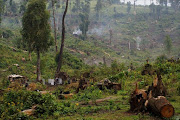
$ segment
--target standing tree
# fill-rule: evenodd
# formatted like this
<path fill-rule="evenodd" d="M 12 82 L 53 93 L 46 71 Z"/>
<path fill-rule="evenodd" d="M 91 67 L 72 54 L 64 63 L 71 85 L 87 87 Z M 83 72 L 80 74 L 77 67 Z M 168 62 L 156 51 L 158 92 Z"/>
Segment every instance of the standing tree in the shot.
<path fill-rule="evenodd" d="M 16 5 L 15 1 L 11 0 L 10 1 L 9 5 L 10 3 L 10 9 L 13 14 L 15 14 L 17 11 L 17 3 Z"/>
<path fill-rule="evenodd" d="M 57 32 L 56 28 L 56 24 L 55 11 L 55 5 L 54 7 L 55 2 L 56 1 L 52 0 L 52 3 L 53 15 L 54 29 L 54 35 L 55 45 L 55 49 L 57 53 L 57 35 L 56 32 L 57 34 L 56 30 Z"/>
<path fill-rule="evenodd" d="M 136 4 L 137 0 L 134 0 L 134 13 L 136 13 L 136 9 L 135 11 L 136 7 Z"/>
<path fill-rule="evenodd" d="M 67 0 L 66 3 L 66 7 L 63 15 L 62 24 L 62 35 L 61 42 L 61 46 L 58 58 L 58 64 L 55 76 L 56 78 L 60 72 L 61 67 L 62 67 L 63 53 L 64 46 L 65 32 L 65 18 L 68 8 L 68 1 L 70 0 Z"/>
<path fill-rule="evenodd" d="M 153 3 L 149 5 L 150 13 L 151 16 L 155 18 L 155 15 L 156 7 L 154 3 Z"/>
<path fill-rule="evenodd" d="M 0 25 L 1 23 L 1 17 L 3 9 L 3 2 L 4 1 L 0 0 Z"/>
<path fill-rule="evenodd" d="M 101 0 L 98 0 L 96 6 L 95 5 L 96 17 L 98 21 L 99 19 L 99 13 L 102 8 L 102 4 Z"/>
<path fill-rule="evenodd" d="M 109 31 L 110 35 L 110 39 L 109 43 L 111 46 L 112 41 L 113 33 L 111 28 Z"/>
<path fill-rule="evenodd" d="M 156 11 L 157 19 L 159 20 L 161 15 L 162 7 L 159 5 L 156 6 Z"/>
<path fill-rule="evenodd" d="M 174 10 L 176 13 L 179 9 L 180 11 L 180 0 L 170 0 L 171 4 L 171 6 Z"/>
<path fill-rule="evenodd" d="M 41 78 L 40 77 L 41 74 L 40 69 L 40 53 L 47 51 L 50 46 L 52 43 L 52 41 L 50 39 L 50 30 L 49 17 L 50 17 L 49 13 L 46 9 L 46 0 L 31 0 L 28 5 L 27 10 L 26 10 L 22 19 L 22 26 L 23 24 L 22 33 L 23 39 L 28 45 L 29 46 L 29 50 L 35 51 L 37 54 L 37 81 L 40 81 Z"/>
<path fill-rule="evenodd" d="M 166 36 L 164 43 L 165 45 L 165 49 L 170 55 L 170 53 L 172 49 L 172 38 L 171 40 L 170 36 Z"/>
<path fill-rule="evenodd" d="M 162 8 L 165 4 L 165 7 L 166 11 L 164 12 L 168 13 L 168 0 L 160 0 L 156 1 L 161 5 Z"/>
<path fill-rule="evenodd" d="M 86 34 L 88 30 L 89 22 L 90 24 L 89 19 L 89 15 L 86 13 L 82 13 L 79 15 L 81 19 L 81 24 L 79 26 L 80 30 L 81 30 L 83 35 L 83 39 L 87 38 L 86 37 Z"/>
<path fill-rule="evenodd" d="M 131 1 L 127 2 L 127 12 L 129 15 L 131 8 L 131 2 L 129 2 Z"/>
<path fill-rule="evenodd" d="M 19 11 L 19 13 L 23 13 L 22 14 L 24 13 L 26 9 L 26 5 L 28 1 L 29 0 L 22 0 L 21 3 Z"/>
<path fill-rule="evenodd" d="M 74 5 L 72 9 L 72 12 L 76 12 L 79 13 L 80 7 L 80 0 L 75 0 Z"/>

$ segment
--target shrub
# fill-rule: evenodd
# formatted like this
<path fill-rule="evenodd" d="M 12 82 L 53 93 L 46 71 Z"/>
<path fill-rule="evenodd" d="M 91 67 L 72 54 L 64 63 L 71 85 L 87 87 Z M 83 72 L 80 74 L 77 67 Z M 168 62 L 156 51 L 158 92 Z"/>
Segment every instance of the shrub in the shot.
<path fill-rule="evenodd" d="M 179 83 L 177 90 L 179 97 L 180 95 L 180 85 Z"/>
<path fill-rule="evenodd" d="M 49 115 L 53 115 L 53 114 L 57 109 L 57 103 L 55 97 L 55 96 L 48 94 L 41 95 L 40 93 L 33 91 L 29 91 L 23 90 L 15 91 L 11 90 L 9 91 L 3 95 L 3 100 L 0 104 L 0 114 L 1 118 L 7 119 L 20 118 L 26 118 L 26 116 L 20 114 L 20 111 L 22 111 L 26 109 L 30 109 L 33 105 L 37 105 L 36 109 L 35 114 L 36 115 L 40 117 L 40 116 Z M 9 117 L 11 116 L 12 118 Z"/>
<path fill-rule="evenodd" d="M 84 103 L 88 103 L 89 100 L 93 100 L 91 101 L 96 104 L 96 99 L 100 98 L 102 95 L 101 89 L 100 91 L 96 86 L 95 88 L 92 84 L 91 86 L 87 88 L 87 89 L 82 92 L 80 92 L 74 96 L 74 100 L 79 101 L 83 101 Z"/>

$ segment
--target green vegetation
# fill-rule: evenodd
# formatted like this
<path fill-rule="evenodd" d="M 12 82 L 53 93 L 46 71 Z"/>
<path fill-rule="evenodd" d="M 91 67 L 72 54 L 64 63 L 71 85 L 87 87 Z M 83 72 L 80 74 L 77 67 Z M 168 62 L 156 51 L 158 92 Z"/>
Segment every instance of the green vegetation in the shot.
<path fill-rule="evenodd" d="M 40 81 L 41 78 L 40 77 L 41 72 L 40 71 L 40 53 L 47 51 L 50 46 L 52 43 L 52 41 L 50 41 L 50 26 L 48 22 L 49 18 L 50 17 L 48 12 L 46 9 L 46 5 L 45 1 L 35 0 L 34 0 L 29 3 L 26 11 L 23 16 L 22 21 L 23 28 L 22 32 L 23 40 L 24 43 L 27 43 L 29 53 L 33 52 L 34 50 L 37 54 L 37 81 Z"/>
<path fill-rule="evenodd" d="M 41 72 L 41 78 L 48 82 L 48 79 L 53 79 L 56 71 L 59 56 L 56 52 L 51 35 L 53 32 L 52 1 L 32 0 L 0 0 L 0 14 L 1 18 L 0 37 L 0 119 L 6 119 L 10 120 L 21 119 L 25 120 L 44 119 L 75 120 L 79 119 L 96 120 L 104 119 L 111 120 L 115 119 L 130 120 L 143 120 L 162 119 L 149 113 L 143 114 L 139 113 L 135 114 L 127 112 L 130 108 L 129 101 L 132 91 L 134 91 L 137 83 L 139 89 L 143 89 L 147 90 L 152 83 L 156 76 L 156 73 L 151 75 L 141 75 L 146 65 L 144 62 L 148 59 L 151 66 L 149 72 L 158 71 L 161 73 L 163 83 L 167 90 L 168 95 L 166 97 L 170 103 L 175 107 L 175 115 L 170 119 L 175 120 L 180 116 L 180 62 L 179 58 L 180 42 L 180 12 L 178 6 L 178 0 L 171 0 L 172 6 L 168 6 L 166 0 L 161 0 L 159 5 L 152 4 L 144 6 L 138 5 L 132 10 L 133 5 L 129 2 L 125 4 L 116 0 L 73 0 L 69 1 L 69 6 L 67 15 L 65 20 L 66 26 L 66 32 L 61 72 L 67 73 L 69 79 L 82 80 L 84 73 L 90 73 L 89 77 L 85 78 L 87 82 L 87 88 L 76 93 L 78 83 L 69 84 L 66 80 L 64 85 L 56 86 L 43 85 L 40 81 L 36 83 L 37 78 L 36 74 Z M 60 48 L 61 28 L 61 20 L 65 7 L 65 1 L 57 0 L 54 5 L 57 28 L 57 47 Z M 22 75 L 27 78 L 29 83 L 34 83 L 39 91 L 47 91 L 50 93 L 44 94 L 30 89 L 19 83 L 9 81 L 7 77 L 12 74 Z M 112 82 L 121 84 L 121 90 L 107 89 L 100 90 L 96 85 L 105 78 Z M 35 107 L 34 115 L 29 116 L 21 112 L 30 108 Z M 78 30 L 82 30 L 82 35 L 71 34 Z M 72 96 L 65 96 L 66 91 L 72 93 Z M 37 58 L 39 64 L 37 67 Z M 36 71 L 39 66 L 39 72 Z M 111 44 L 108 43 L 110 38 Z"/>
<path fill-rule="evenodd" d="M 166 36 L 165 40 L 164 44 L 165 42 L 165 51 L 166 49 L 168 53 L 170 53 L 172 49 L 172 41 L 170 37 L 168 36 Z"/>

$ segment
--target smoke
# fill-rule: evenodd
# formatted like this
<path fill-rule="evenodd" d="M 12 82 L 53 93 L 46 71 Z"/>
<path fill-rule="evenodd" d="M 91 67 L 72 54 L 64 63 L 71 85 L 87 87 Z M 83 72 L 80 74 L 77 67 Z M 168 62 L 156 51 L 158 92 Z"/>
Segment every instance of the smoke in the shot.
<path fill-rule="evenodd" d="M 100 36 L 102 36 L 105 32 L 106 28 L 103 26 L 99 26 L 101 27 L 95 27 L 91 29 L 86 33 L 90 35 L 94 34 Z"/>
<path fill-rule="evenodd" d="M 137 38 L 136 36 L 135 42 L 136 40 L 137 50 L 140 50 L 140 44 L 142 40 L 139 36 Z"/>
<path fill-rule="evenodd" d="M 78 28 L 79 29 L 75 29 L 73 33 L 73 35 L 81 35 L 82 33 L 82 31 Z"/>

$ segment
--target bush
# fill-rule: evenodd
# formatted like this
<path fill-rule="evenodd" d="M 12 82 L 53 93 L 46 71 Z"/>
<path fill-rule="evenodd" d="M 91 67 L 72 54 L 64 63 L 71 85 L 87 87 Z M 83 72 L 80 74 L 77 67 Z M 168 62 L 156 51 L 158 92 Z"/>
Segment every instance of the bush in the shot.
<path fill-rule="evenodd" d="M 96 86 L 95 88 L 92 84 L 91 86 L 87 88 L 87 89 L 82 92 L 80 92 L 74 96 L 74 100 L 79 101 L 83 101 L 84 103 L 88 103 L 89 100 L 93 100 L 91 101 L 94 102 L 96 105 L 96 99 L 99 99 L 102 95 L 101 89 L 100 91 Z"/>
<path fill-rule="evenodd" d="M 180 95 L 180 82 L 177 89 L 177 90 L 179 97 Z"/>
<path fill-rule="evenodd" d="M 20 115 L 20 111 L 22 111 L 26 109 L 30 109 L 33 105 L 37 105 L 36 109 L 35 114 L 36 115 L 40 117 L 40 116 L 49 115 L 53 115 L 53 114 L 57 109 L 57 103 L 55 97 L 55 96 L 49 94 L 41 95 L 40 93 L 33 91 L 29 91 L 23 90 L 15 91 L 11 90 L 9 91 L 3 95 L 3 100 L 0 105 L 0 114 L 1 118 L 6 119 L 11 119 L 15 117 L 16 118 L 25 118 L 27 117 L 21 114 Z"/>
<path fill-rule="evenodd" d="M 111 82 L 118 82 L 118 80 L 123 78 L 124 77 L 124 73 L 122 71 L 121 73 L 111 76 L 108 78 Z"/>

